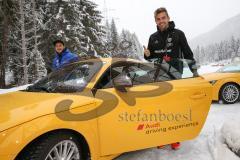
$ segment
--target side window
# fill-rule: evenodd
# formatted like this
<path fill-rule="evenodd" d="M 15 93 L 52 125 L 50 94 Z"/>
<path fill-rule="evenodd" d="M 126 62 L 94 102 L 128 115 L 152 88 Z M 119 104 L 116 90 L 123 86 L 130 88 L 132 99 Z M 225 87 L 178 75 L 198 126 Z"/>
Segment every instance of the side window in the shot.
<path fill-rule="evenodd" d="M 116 65 L 118 66 L 113 66 L 107 70 L 101 78 L 96 87 L 97 89 L 101 89 L 112 88 L 113 86 L 112 79 L 116 77 L 123 72 L 124 65 Z"/>
<path fill-rule="evenodd" d="M 183 79 L 192 78 L 194 77 L 192 71 L 191 71 L 188 63 L 192 64 L 191 63 L 191 60 L 189 63 L 189 60 L 184 60 L 183 65 L 183 73 L 181 78 Z"/>
<path fill-rule="evenodd" d="M 97 89 L 101 89 L 112 88 L 113 86 L 112 80 L 116 77 L 122 73 L 126 73 L 131 79 L 133 83 L 133 85 L 138 85 L 142 84 L 151 83 L 155 81 L 153 80 L 154 74 L 154 70 L 155 70 L 153 66 L 154 65 L 150 66 L 144 64 L 128 62 L 122 62 L 124 63 L 119 63 L 114 65 L 106 71 L 104 75 L 101 78 L 97 85 Z"/>
<path fill-rule="evenodd" d="M 165 66 L 164 64 L 154 64 L 155 70 L 154 77 L 154 81 L 156 82 L 169 81 L 175 79 L 175 77 L 170 75 L 174 74 L 174 70 L 170 69 L 169 71 L 169 66 Z M 172 73 L 169 73 L 170 72 Z"/>
<path fill-rule="evenodd" d="M 169 78 L 169 80 L 178 80 L 182 79 L 193 78 L 194 76 L 195 75 L 191 72 L 195 72 L 198 68 L 198 66 L 195 62 L 195 61 L 187 59 L 174 59 L 169 62 L 164 61 L 164 60 L 159 64 L 159 59 L 153 58 L 155 59 L 151 59 L 151 63 L 152 61 L 158 69 L 159 66 L 166 72 L 164 73 L 167 73 L 169 77 L 168 77 L 167 79 L 165 74 L 162 78 L 158 79 L 160 80 L 166 80 Z M 160 75 L 162 75 L 161 73 Z"/>
<path fill-rule="evenodd" d="M 173 67 L 171 66 L 167 63 L 158 64 L 154 63 L 141 63 L 127 62 L 123 62 L 121 63 L 115 64 L 105 72 L 105 73 L 101 78 L 97 85 L 97 89 L 101 89 L 112 88 L 113 86 L 112 80 L 120 74 L 125 72 L 131 79 L 133 83 L 133 85 L 138 85 L 157 82 L 168 81 L 185 78 L 187 77 L 191 77 L 191 75 L 187 69 L 187 65 L 184 64 L 184 69 L 183 74 L 182 74 Z"/>
<path fill-rule="evenodd" d="M 192 61 L 186 60 L 177 60 L 179 61 L 174 61 L 170 63 L 168 63 L 164 62 L 160 64 L 156 64 L 155 62 L 156 72 L 157 73 L 155 74 L 159 76 L 157 76 L 155 81 L 164 81 L 177 80 L 191 78 L 193 77 L 193 73 L 191 71 L 189 66 L 191 65 Z"/>
<path fill-rule="evenodd" d="M 154 76 L 155 70 L 153 66 L 141 63 L 133 63 L 133 64 L 129 66 L 129 77 L 132 79 L 133 85 L 138 85 L 142 84 L 153 83 L 154 81 Z"/>

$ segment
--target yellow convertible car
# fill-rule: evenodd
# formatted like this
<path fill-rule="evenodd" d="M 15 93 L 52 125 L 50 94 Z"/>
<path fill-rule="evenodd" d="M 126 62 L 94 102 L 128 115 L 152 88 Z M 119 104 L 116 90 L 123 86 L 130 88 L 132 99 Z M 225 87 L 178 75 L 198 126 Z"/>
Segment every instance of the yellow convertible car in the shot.
<path fill-rule="evenodd" d="M 203 75 L 202 76 L 212 84 L 213 88 L 213 101 L 221 101 L 226 104 L 231 104 L 235 103 L 239 101 L 240 93 L 240 62 L 236 62 L 231 64 L 230 64 L 223 67 L 218 70 L 217 72 Z"/>
<path fill-rule="evenodd" d="M 138 150 L 176 142 L 183 141 L 195 138 L 200 132 L 205 122 L 211 104 L 212 90 L 211 84 L 202 77 L 186 77 L 183 79 L 176 79 L 174 72 L 169 70 L 165 65 L 161 65 L 134 60 L 115 58 L 108 58 L 104 59 L 91 59 L 74 63 L 50 74 L 24 90 L 0 95 L 0 160 L 85 160 L 89 159 L 94 160 L 109 160 L 114 158 L 125 152 Z"/>

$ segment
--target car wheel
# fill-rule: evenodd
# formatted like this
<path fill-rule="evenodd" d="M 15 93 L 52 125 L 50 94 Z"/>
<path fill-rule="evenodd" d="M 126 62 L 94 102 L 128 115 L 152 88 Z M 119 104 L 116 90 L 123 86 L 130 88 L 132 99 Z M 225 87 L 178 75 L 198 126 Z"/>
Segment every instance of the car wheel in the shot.
<path fill-rule="evenodd" d="M 231 83 L 227 83 L 229 84 L 226 84 L 221 88 L 220 93 L 220 99 L 224 102 L 222 103 L 228 104 L 232 104 L 236 103 L 239 99 L 240 94 L 240 90 L 238 85 Z"/>
<path fill-rule="evenodd" d="M 74 135 L 61 132 L 60 133 L 48 135 L 49 136 L 45 136 L 38 141 L 29 146 L 24 152 L 24 153 L 19 156 L 16 160 L 83 160 L 81 152 L 80 144 L 78 140 Z"/>

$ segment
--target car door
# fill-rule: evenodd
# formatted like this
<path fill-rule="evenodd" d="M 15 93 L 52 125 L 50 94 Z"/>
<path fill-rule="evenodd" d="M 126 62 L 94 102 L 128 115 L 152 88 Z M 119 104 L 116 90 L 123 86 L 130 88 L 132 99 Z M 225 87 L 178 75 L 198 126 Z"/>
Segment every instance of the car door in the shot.
<path fill-rule="evenodd" d="M 167 73 L 168 71 L 164 69 L 164 67 L 147 63 L 119 62 L 117 65 L 115 64 L 105 73 L 96 86 L 97 90 L 95 96 L 97 106 L 107 106 L 103 109 L 98 110 L 98 125 L 100 144 L 100 148 L 102 156 L 114 154 L 141 149 L 191 139 L 198 135 L 205 121 L 210 105 L 210 93 L 211 95 L 210 85 L 200 77 L 196 78 L 189 78 L 176 80 L 172 74 Z M 121 92 L 114 88 L 112 83 L 112 79 L 116 78 L 124 71 L 131 79 L 133 83 L 132 87 L 127 88 L 127 92 Z"/>

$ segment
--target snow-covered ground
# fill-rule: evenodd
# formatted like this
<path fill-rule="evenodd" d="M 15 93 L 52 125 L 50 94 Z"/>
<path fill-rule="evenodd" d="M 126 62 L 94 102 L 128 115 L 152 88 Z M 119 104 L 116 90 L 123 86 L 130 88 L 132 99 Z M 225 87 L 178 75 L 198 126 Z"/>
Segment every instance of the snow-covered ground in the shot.
<path fill-rule="evenodd" d="M 240 115 L 240 103 L 235 104 L 231 105 L 227 105 L 215 103 L 213 103 L 210 110 L 207 120 L 201 133 L 196 139 L 180 143 L 182 144 L 181 149 L 174 151 L 168 146 L 162 149 L 153 148 L 134 152 L 126 153 L 115 159 L 118 160 L 240 160 L 240 158 L 235 155 L 232 151 L 228 149 L 224 139 L 227 138 L 227 140 L 231 141 L 233 136 L 231 135 L 232 131 L 237 133 L 239 133 L 240 131 L 235 131 L 237 125 L 239 129 L 240 118 L 236 118 Z M 235 143 L 240 141 L 240 139 L 235 139 Z M 238 142 L 236 146 L 240 145 Z M 220 128 L 224 125 L 223 129 Z M 236 136 L 240 137 L 238 134 Z"/>
<path fill-rule="evenodd" d="M 209 65 L 201 66 L 198 70 L 198 71 L 200 75 L 202 74 L 211 73 L 215 72 L 223 66 L 214 66 L 213 68 L 212 64 Z"/>

